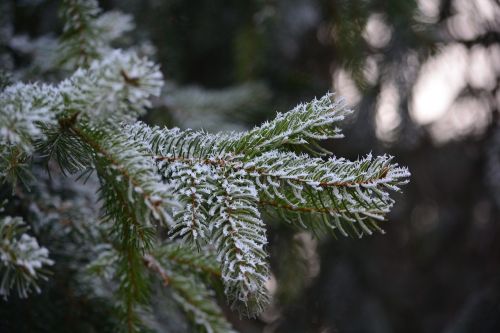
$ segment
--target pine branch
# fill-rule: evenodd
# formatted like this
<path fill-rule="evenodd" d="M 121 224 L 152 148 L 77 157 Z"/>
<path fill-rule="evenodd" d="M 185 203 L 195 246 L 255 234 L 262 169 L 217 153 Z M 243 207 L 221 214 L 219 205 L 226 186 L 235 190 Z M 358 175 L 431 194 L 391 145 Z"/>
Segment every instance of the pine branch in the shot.
<path fill-rule="evenodd" d="M 399 191 L 399 186 L 406 184 L 409 173 L 407 169 L 391 163 L 393 157 L 385 156 L 373 157 L 369 155 L 365 158 L 353 162 L 333 157 L 326 160 L 292 153 L 270 152 L 257 157 L 243 166 L 254 178 L 260 192 L 261 204 L 291 212 L 289 220 L 297 220 L 303 222 L 303 213 L 312 213 L 319 214 L 327 229 L 336 230 L 347 236 L 344 226 L 352 227 L 357 235 L 367 234 L 371 235 L 373 231 L 382 231 L 378 226 L 375 220 L 384 220 L 384 216 L 388 213 L 394 202 L 387 191 Z M 312 222 L 307 225 L 301 223 L 304 228 L 320 229 L 321 224 Z"/>
<path fill-rule="evenodd" d="M 272 135 L 281 136 L 276 132 L 270 132 L 269 128 L 279 129 L 288 125 L 297 126 L 305 123 L 303 110 L 316 110 L 318 116 L 311 111 L 309 127 L 305 134 L 297 130 L 294 141 L 299 144 L 306 138 L 312 140 L 335 137 L 340 134 L 336 128 L 327 134 L 322 126 L 340 117 L 327 101 L 331 101 L 331 95 L 317 101 L 313 101 L 310 107 L 302 106 L 291 112 L 290 117 L 280 116 L 276 122 L 262 126 L 265 130 L 259 133 L 259 128 L 239 135 L 231 133 L 213 135 L 199 131 L 151 128 L 143 124 L 125 125 L 123 129 L 128 135 L 130 140 L 136 141 L 148 148 L 164 177 L 177 190 L 173 193 L 184 205 L 184 209 L 177 211 L 174 217 L 175 223 L 171 236 L 183 239 L 185 243 L 199 246 L 210 241 L 217 244 L 227 296 L 235 307 L 241 306 L 243 313 L 250 315 L 261 310 L 267 300 L 264 284 L 267 278 L 266 255 L 262 248 L 266 243 L 265 230 L 261 224 L 259 208 L 273 208 L 271 213 L 278 213 L 283 220 L 316 233 L 322 232 L 361 235 L 370 235 L 375 231 L 383 232 L 376 221 L 384 219 L 394 202 L 389 195 L 388 191 L 398 191 L 400 186 L 407 183 L 408 170 L 390 162 L 393 157 L 383 156 L 374 158 L 370 155 L 365 158 L 353 162 L 333 157 L 325 159 L 296 154 L 266 147 L 274 147 L 278 141 L 274 141 Z M 250 142 L 260 149 L 256 150 L 251 145 L 243 153 L 238 150 Z M 243 252 L 239 248 L 245 241 L 249 241 Z M 249 266 L 249 279 L 242 277 Z M 261 135 L 268 135 L 270 140 L 265 140 Z M 240 252 L 246 254 L 235 257 Z"/>
<path fill-rule="evenodd" d="M 25 232 L 29 229 L 25 224 L 20 217 L 14 217 L 6 216 L 0 219 L 0 274 L 1 278 L 0 287 L 0 293 L 6 300 L 10 293 L 11 289 L 15 288 L 20 298 L 26 298 L 30 292 L 34 291 L 38 293 L 41 291 L 39 285 L 40 280 L 46 280 L 48 272 L 44 266 L 49 266 L 54 263 L 48 256 L 48 251 L 45 247 L 40 247 L 36 239 Z"/>
<path fill-rule="evenodd" d="M 29 188 L 30 184 L 33 179 L 30 166 L 31 160 L 30 156 L 16 147 L 0 147 L 0 185 L 6 182 L 12 185 L 13 191 L 16 187 L 18 182 L 21 182 L 25 188 Z"/>
<path fill-rule="evenodd" d="M 101 197 L 105 212 L 105 219 L 112 223 L 112 233 L 117 243 L 120 256 L 117 265 L 116 277 L 120 283 L 119 292 L 122 302 L 121 312 L 126 323 L 128 332 L 135 332 L 141 330 L 141 321 L 138 312 L 138 307 L 147 303 L 149 296 L 149 284 L 142 268 L 143 254 L 150 250 L 156 234 L 154 221 L 168 223 L 170 217 L 165 208 L 172 205 L 169 188 L 163 185 L 160 177 L 152 160 L 143 157 L 144 153 L 141 146 L 129 142 L 119 132 L 110 130 L 104 131 L 98 131 L 89 127 L 80 127 L 72 126 L 73 132 L 94 151 L 94 163 L 101 182 Z"/>
<path fill-rule="evenodd" d="M 203 171 L 202 185 L 213 182 L 215 168 L 225 166 L 236 172 L 243 171 L 252 177 L 260 195 L 260 204 L 277 208 L 292 220 L 304 221 L 303 213 L 315 213 L 324 224 L 308 223 L 310 228 L 327 231 L 336 229 L 347 237 L 346 226 L 352 228 L 355 234 L 359 236 L 381 230 L 375 220 L 383 220 L 394 203 L 387 191 L 399 191 L 399 186 L 407 184 L 408 170 L 391 163 L 393 157 L 383 156 L 374 158 L 370 155 L 363 159 L 353 162 L 332 157 L 327 160 L 286 152 L 272 151 L 250 158 L 246 155 L 241 156 L 227 155 L 210 155 L 203 157 L 198 157 L 206 152 L 207 142 L 218 141 L 213 136 L 200 132 L 190 132 L 184 135 L 180 132 L 175 132 L 176 140 L 162 140 L 161 136 L 168 137 L 167 130 L 150 129 L 146 130 L 143 125 L 132 125 L 133 137 L 137 137 L 138 133 L 143 134 L 139 139 L 149 142 L 150 149 L 157 152 L 167 152 L 167 156 L 155 156 L 161 170 L 170 170 L 181 165 Z M 220 147 L 224 147 L 224 141 L 210 145 L 212 154 Z M 206 220 L 202 206 L 198 204 L 197 213 Z M 164 171 L 167 178 L 172 177 L 171 171 Z M 160 147 L 168 141 L 167 149 Z M 185 185 L 185 181 L 181 181 L 179 186 Z M 224 140 L 223 135 L 217 138 Z M 308 227 L 302 222 L 303 227 Z"/>
<path fill-rule="evenodd" d="M 236 158 L 221 159 L 207 158 L 208 159 L 194 158 L 155 156 L 156 160 L 162 163 L 178 163 L 190 165 L 212 166 L 226 166 L 235 171 L 244 171 L 254 178 L 262 199 L 261 204 L 285 208 L 293 211 L 335 213 L 366 213 L 370 217 L 381 219 L 382 215 L 388 212 L 393 202 L 384 190 L 391 190 L 398 191 L 400 186 L 408 183 L 406 179 L 409 175 L 407 169 L 391 163 L 393 157 L 387 156 L 382 156 L 374 158 L 370 155 L 363 159 L 353 162 L 342 159 L 331 158 L 327 160 L 289 153 L 272 151 L 258 156 L 246 163 Z M 327 203 L 333 207 L 341 207 L 337 209 L 323 207 L 321 202 Z M 343 201 L 334 200 L 334 196 L 339 199 L 342 194 Z"/>
<path fill-rule="evenodd" d="M 101 196 L 105 210 L 105 218 L 113 221 L 113 234 L 120 250 L 120 257 L 117 263 L 116 277 L 119 282 L 119 294 L 122 301 L 118 311 L 122 313 L 128 332 L 135 332 L 141 328 L 141 321 L 137 309 L 148 301 L 148 284 L 142 268 L 142 255 L 150 246 L 155 234 L 153 220 L 165 223 L 170 219 L 165 207 L 173 206 L 173 201 L 168 200 L 170 190 L 162 185 L 161 179 L 152 160 L 144 159 L 141 146 L 129 142 L 115 130 L 116 126 L 113 121 L 129 120 L 149 106 L 149 95 L 159 93 L 162 79 L 157 67 L 151 63 L 132 54 L 127 54 L 117 51 L 102 60 L 93 62 L 88 70 L 79 70 L 69 79 L 55 87 L 43 86 L 44 90 L 40 92 L 37 85 L 26 85 L 22 87 L 27 93 L 32 93 L 44 103 L 45 111 L 50 111 L 52 122 L 47 121 L 40 124 L 40 135 L 35 131 L 39 128 L 34 126 L 35 119 L 24 117 L 31 134 L 26 136 L 38 141 L 37 147 L 44 155 L 57 158 L 62 170 L 72 173 L 88 167 L 95 167 L 102 183 Z M 16 115 L 7 108 L 6 116 Z M 26 98 L 22 93 L 14 96 Z M 2 94 L 11 93 L 8 88 Z M 59 117 L 58 125 L 55 122 L 55 117 Z M 9 107 L 13 102 L 6 100 Z"/>
<path fill-rule="evenodd" d="M 160 161 L 170 162 L 174 160 L 179 160 L 183 159 L 190 160 L 194 158 L 215 160 L 228 158 L 230 154 L 226 152 L 226 148 L 236 134 L 234 133 L 226 133 L 210 134 L 202 131 L 186 130 L 181 130 L 178 128 L 159 128 L 158 126 L 150 127 L 140 121 L 132 124 L 124 124 L 123 131 L 128 134 L 130 139 L 136 141 L 140 142 L 150 150 L 152 155 Z"/>
<path fill-rule="evenodd" d="M 162 76 L 159 67 L 146 59 L 142 59 L 133 53 L 126 53 L 119 50 L 114 50 L 101 60 L 92 62 L 88 70 L 78 70 L 68 79 L 60 83 L 58 88 L 65 100 L 65 109 L 71 112 L 76 110 L 89 117 L 88 121 L 97 122 L 104 120 L 120 122 L 129 121 L 144 113 L 146 108 L 151 107 L 150 97 L 159 95 L 160 89 L 163 84 Z"/>
<path fill-rule="evenodd" d="M 217 271 L 213 257 L 203 254 L 196 254 L 174 244 L 160 247 L 160 249 L 155 251 L 155 255 L 145 255 L 144 260 L 146 265 L 152 272 L 158 276 L 165 286 L 171 289 L 173 298 L 186 314 L 189 320 L 197 331 L 209 333 L 217 333 L 234 332 L 230 324 L 225 318 L 223 313 L 214 298 L 214 293 L 205 286 L 205 282 L 197 274 L 211 273 Z"/>
<path fill-rule="evenodd" d="M 163 83 L 161 74 L 158 67 L 146 59 L 140 59 L 137 55 L 116 50 L 100 61 L 95 61 L 88 70 L 78 70 L 68 79 L 55 86 L 36 84 L 25 84 L 19 83 L 8 87 L 0 93 L 0 143 L 8 145 L 16 145 L 29 153 L 32 149 L 32 141 L 45 138 L 39 124 L 43 123 L 45 127 L 56 125 L 56 118 L 62 116 L 69 118 L 77 112 L 89 117 L 88 121 L 94 122 L 113 119 L 118 123 L 124 120 L 129 120 L 144 113 L 146 107 L 151 107 L 150 96 L 157 96 Z"/>
<path fill-rule="evenodd" d="M 299 105 L 292 110 L 284 114 L 278 114 L 274 120 L 257 127 L 250 131 L 239 134 L 231 132 L 227 133 L 209 134 L 202 131 L 171 129 L 150 128 L 139 123 L 126 128 L 136 138 L 148 142 L 154 154 L 166 157 L 212 157 L 232 155 L 238 156 L 243 153 L 249 159 L 266 151 L 277 149 L 281 150 L 289 145 L 294 146 L 310 146 L 318 152 L 324 152 L 323 148 L 319 147 L 316 141 L 343 137 L 340 129 L 331 125 L 341 121 L 352 112 L 342 99 L 335 100 L 333 93 L 328 93 L 319 100 L 315 99 L 308 103 Z"/>
<path fill-rule="evenodd" d="M 246 178 L 244 170 L 237 172 L 220 164 L 211 156 L 205 159 L 213 163 L 197 163 L 184 156 L 197 155 L 202 152 L 213 150 L 216 144 L 213 136 L 195 132 L 181 133 L 175 130 L 166 130 L 150 129 L 141 124 L 125 126 L 125 131 L 130 131 L 130 137 L 157 151 L 170 151 L 182 157 L 171 163 L 165 163 L 159 166 L 162 173 L 173 185 L 180 201 L 186 203 L 185 208 L 176 214 L 172 237 L 180 236 L 186 243 L 198 246 L 204 242 L 213 242 L 216 246 L 226 293 L 232 305 L 246 315 L 253 315 L 261 311 L 268 300 L 264 285 L 268 277 L 268 268 L 265 260 L 267 255 L 263 248 L 266 243 L 265 229 L 257 207 L 258 199 L 254 184 Z M 204 140 L 214 141 L 210 147 Z"/>
<path fill-rule="evenodd" d="M 177 222 L 171 232 L 171 237 L 180 237 L 188 244 L 195 244 L 199 247 L 207 241 L 209 236 L 208 226 L 209 222 L 208 209 L 205 204 L 205 197 L 212 194 L 215 191 L 214 178 L 209 166 L 196 164 L 173 163 L 170 167 L 164 174 L 165 177 L 171 180 L 174 185 L 173 195 L 175 193 L 182 208 L 174 211 L 174 218 Z"/>
<path fill-rule="evenodd" d="M 74 123 L 77 115 L 93 123 L 129 120 L 144 112 L 145 108 L 150 106 L 149 96 L 159 94 L 162 83 L 162 75 L 154 64 L 133 54 L 125 54 L 117 50 L 101 61 L 94 62 L 89 70 L 79 70 L 70 78 L 55 86 L 35 84 L 17 84 L 8 87 L 0 93 L 0 144 L 14 148 L 29 155 L 33 152 L 35 143 L 40 151 L 49 158 L 55 157 L 63 170 L 73 173 L 89 166 L 87 155 L 80 144 L 68 130 L 68 126 Z M 4 148 L 1 152 L 3 160 L 12 161 L 9 157 L 9 149 Z"/>
<path fill-rule="evenodd" d="M 162 186 L 161 180 L 152 161 L 144 158 L 141 152 L 142 147 L 127 142 L 119 132 L 113 131 L 97 131 L 88 127 L 79 127 L 73 126 L 72 131 L 94 150 L 95 166 L 101 182 L 101 196 L 105 212 L 105 219 L 112 223 L 112 233 L 118 245 L 119 256 L 116 278 L 119 282 L 118 293 L 122 301 L 120 311 L 126 324 L 127 333 L 141 331 L 141 319 L 138 313 L 138 307 L 147 303 L 149 294 L 149 284 L 142 268 L 142 258 L 145 252 L 150 251 L 155 235 L 154 220 L 166 223 L 170 218 L 165 210 L 165 206 L 170 204 L 168 188 Z"/>
<path fill-rule="evenodd" d="M 36 150 L 48 161 L 53 160 L 57 162 L 64 175 L 77 173 L 89 169 L 92 165 L 92 151 L 89 146 L 82 142 L 78 135 L 72 129 L 76 122 L 79 114 L 75 113 L 71 118 L 59 118 L 59 124 L 55 126 L 51 126 L 46 124 L 41 124 L 41 128 L 46 138 L 45 140 L 39 140 L 36 144 Z"/>
<path fill-rule="evenodd" d="M 265 283 L 269 278 L 269 270 L 267 262 L 267 254 L 263 248 L 267 243 L 265 227 L 256 204 L 257 198 L 257 192 L 252 182 L 246 178 L 244 173 L 232 172 L 228 169 L 222 169 L 218 190 L 212 195 L 209 215 L 212 217 L 210 223 L 211 238 L 216 247 L 221 268 L 225 291 L 232 308 L 237 309 L 246 316 L 254 316 L 262 311 L 269 301 Z"/>
<path fill-rule="evenodd" d="M 61 16 L 64 23 L 63 32 L 59 52 L 61 56 L 60 62 L 70 66 L 70 68 L 75 69 L 82 66 L 87 67 L 93 60 L 98 58 L 102 52 L 104 45 L 100 35 L 100 30 L 96 24 L 96 19 L 100 12 L 97 1 L 95 0 L 63 0 L 61 10 Z"/>
<path fill-rule="evenodd" d="M 0 94 L 0 145 L 15 146 L 20 150 L 30 154 L 33 150 L 33 141 L 45 138 L 39 124 L 52 125 L 56 123 L 56 110 L 60 109 L 62 104 L 62 99 L 57 89 L 48 85 L 36 84 L 26 84 L 18 83 L 4 89 Z"/>
<path fill-rule="evenodd" d="M 64 0 L 61 5 L 61 17 L 64 23 L 63 33 L 60 39 L 59 48 L 59 63 L 64 66 L 72 70 L 79 68 L 86 68 L 90 66 L 93 61 L 102 59 L 109 53 L 113 51 L 110 44 L 127 32 L 134 28 L 132 17 L 117 11 L 111 11 L 102 14 L 96 0 Z"/>
<path fill-rule="evenodd" d="M 95 156 L 95 164 L 100 176 L 105 178 L 108 182 L 118 190 L 125 199 L 123 203 L 134 207 L 134 214 L 137 220 L 149 226 L 154 225 L 153 221 L 158 221 L 166 225 L 171 224 L 171 217 L 166 208 L 177 205 L 177 202 L 172 199 L 170 186 L 164 185 L 152 158 L 143 158 L 147 150 L 139 144 L 131 141 L 118 131 L 111 128 L 99 130 L 86 126 L 73 126 L 71 130 L 93 149 Z"/>
<path fill-rule="evenodd" d="M 292 110 L 284 114 L 278 113 L 275 119 L 238 136 L 233 139 L 227 149 L 237 154 L 244 152 L 249 158 L 265 151 L 276 149 L 281 149 L 286 145 L 310 146 L 316 149 L 320 152 L 325 152 L 316 142 L 320 140 L 343 138 L 340 128 L 331 126 L 345 119 L 353 111 L 348 109 L 343 99 L 335 100 L 334 94 L 329 93 L 319 99 L 315 99 L 308 103 L 298 105 Z M 249 152 L 250 149 L 253 153 Z"/>
<path fill-rule="evenodd" d="M 174 290 L 173 295 L 174 300 L 179 304 L 187 315 L 189 319 L 199 332 L 215 333 L 216 332 L 226 333 L 235 332 L 214 299 L 214 293 L 209 289 L 200 280 L 188 275 L 183 275 L 182 272 L 177 272 L 173 271 L 170 284 Z"/>

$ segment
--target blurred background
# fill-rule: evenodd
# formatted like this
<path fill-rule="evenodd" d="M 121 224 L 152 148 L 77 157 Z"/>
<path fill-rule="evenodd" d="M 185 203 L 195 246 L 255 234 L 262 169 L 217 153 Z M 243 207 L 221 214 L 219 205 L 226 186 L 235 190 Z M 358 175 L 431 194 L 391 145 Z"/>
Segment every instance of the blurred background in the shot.
<path fill-rule="evenodd" d="M 408 166 L 412 174 L 411 181 L 396 198 L 396 204 L 384 228 L 386 234 L 360 239 L 316 239 L 273 221 L 269 221 L 273 272 L 269 287 L 275 295 L 275 303 L 257 320 L 241 320 L 234 314 L 228 315 L 241 332 L 446 332 L 500 332 L 500 132 L 499 121 L 500 89 L 500 2 L 496 0 L 249 0 L 239 1 L 205 0 L 99 0 L 103 10 L 118 9 L 133 16 L 136 26 L 121 43 L 134 46 L 160 63 L 167 82 L 164 93 L 146 119 L 149 123 L 205 129 L 209 131 L 246 129 L 274 116 L 276 111 L 284 112 L 300 102 L 321 96 L 330 90 L 344 97 L 356 113 L 343 125 L 346 138 L 324 144 L 337 155 L 352 159 L 369 153 L 394 155 L 398 163 Z M 21 75 L 25 81 L 43 74 L 50 80 L 42 59 L 61 29 L 58 13 L 58 0 L 2 0 L 0 42 L 2 68 L 26 68 Z"/>

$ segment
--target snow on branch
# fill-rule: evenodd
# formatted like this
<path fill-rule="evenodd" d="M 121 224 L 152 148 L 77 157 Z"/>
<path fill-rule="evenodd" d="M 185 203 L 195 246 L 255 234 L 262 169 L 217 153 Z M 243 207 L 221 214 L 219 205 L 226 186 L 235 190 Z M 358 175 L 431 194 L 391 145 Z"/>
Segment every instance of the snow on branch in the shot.
<path fill-rule="evenodd" d="M 0 219 L 0 294 L 5 298 L 9 297 L 11 289 L 16 289 L 19 297 L 26 298 L 31 291 L 40 292 L 39 281 L 47 279 L 47 273 L 46 266 L 50 266 L 54 262 L 48 257 L 49 251 L 44 247 L 40 247 L 36 239 L 25 232 L 29 229 L 20 217 L 5 216 Z"/>
<path fill-rule="evenodd" d="M 0 93 L 0 144 L 10 146 L 17 146 L 21 151 L 30 152 L 34 149 L 32 145 L 35 140 L 43 138 L 44 136 L 40 127 L 41 123 L 50 125 L 56 123 L 56 112 L 62 108 L 62 99 L 57 88 L 42 84 L 28 84 L 18 83 L 8 87 Z"/>
<path fill-rule="evenodd" d="M 245 133 L 208 134 L 202 131 L 152 128 L 140 123 L 124 125 L 123 130 L 130 140 L 139 142 L 149 149 L 150 154 L 157 162 L 158 167 L 166 182 L 172 184 L 174 196 L 181 202 L 181 209 L 174 211 L 174 223 L 170 237 L 182 239 L 184 243 L 199 248 L 205 244 L 212 244 L 216 246 L 226 293 L 233 306 L 248 316 L 260 312 L 268 300 L 264 284 L 268 277 L 265 228 L 260 215 L 262 211 L 279 214 L 282 219 L 296 226 L 316 232 L 339 232 L 343 235 L 370 235 L 375 231 L 383 232 L 379 225 L 394 203 L 389 194 L 408 182 L 409 171 L 393 162 L 391 156 L 367 157 L 354 161 L 333 157 L 323 158 L 286 151 L 286 143 L 301 144 L 315 144 L 316 140 L 340 137 L 340 130 L 329 126 L 349 113 L 340 102 L 333 102 L 331 93 L 322 98 L 300 106 L 270 122 Z"/>
<path fill-rule="evenodd" d="M 251 130 L 235 138 L 231 144 L 229 149 L 237 153 L 251 149 L 257 151 L 276 149 L 283 149 L 285 145 L 308 145 L 323 151 L 317 144 L 317 141 L 321 140 L 342 138 L 341 129 L 333 125 L 345 119 L 353 111 L 348 108 L 343 99 L 335 99 L 334 93 L 328 93 L 319 99 L 314 99 L 310 102 L 297 105 L 294 109 L 286 113 L 278 113 L 275 119 Z"/>
<path fill-rule="evenodd" d="M 159 221 L 166 225 L 171 224 L 171 217 L 166 208 L 176 207 L 177 203 L 172 198 L 170 185 L 163 182 L 155 164 L 153 158 L 143 158 L 148 151 L 138 143 L 131 141 L 118 131 L 110 129 L 100 131 L 87 126 L 74 127 L 73 130 L 83 142 L 90 146 L 94 152 L 95 166 L 101 178 L 109 188 L 115 188 L 116 192 L 106 199 L 105 208 L 107 203 L 112 207 L 116 205 L 129 205 L 134 208 L 132 213 L 135 220 L 142 224 L 149 226 L 153 225 L 152 221 Z M 121 198 L 114 198 L 115 194 Z"/>
<path fill-rule="evenodd" d="M 47 129 L 57 125 L 57 118 L 67 117 L 79 112 L 89 120 L 95 123 L 105 121 L 110 122 L 114 119 L 117 125 L 121 121 L 134 119 L 145 112 L 145 109 L 151 106 L 149 97 L 159 95 L 163 81 L 158 66 L 147 60 L 143 59 L 132 53 L 125 53 L 118 50 L 112 52 L 101 61 L 94 61 L 88 70 L 78 70 L 73 76 L 56 86 L 35 83 L 31 84 L 18 83 L 8 87 L 0 93 L 0 143 L 9 146 L 15 146 L 28 153 L 32 152 L 34 142 L 45 137 L 42 127 Z"/>
<path fill-rule="evenodd" d="M 210 225 L 211 237 L 217 250 L 226 294 L 232 307 L 237 309 L 246 316 L 254 316 L 262 311 L 269 301 L 269 296 L 266 289 L 265 284 L 269 278 L 269 270 L 267 260 L 267 252 L 263 249 L 267 242 L 265 225 L 261 218 L 257 205 L 257 192 L 252 182 L 244 177 L 244 173 L 223 168 L 219 188 L 211 197 L 211 207 L 209 213 L 211 217 Z"/>
<path fill-rule="evenodd" d="M 113 118 L 118 123 L 125 120 L 129 121 L 144 114 L 146 108 L 151 107 L 150 97 L 159 95 L 163 82 L 163 78 L 158 66 L 144 58 L 139 58 L 136 54 L 115 50 L 101 60 L 92 62 L 88 70 L 79 69 L 68 79 L 62 82 L 58 87 L 65 100 L 65 109 L 80 112 L 88 116 L 93 122 Z"/>
<path fill-rule="evenodd" d="M 344 227 L 349 226 L 358 237 L 364 234 L 371 235 L 373 231 L 381 231 L 376 222 L 383 220 L 385 215 L 389 212 L 394 202 L 387 191 L 399 191 L 399 187 L 407 183 L 410 174 L 407 169 L 391 162 L 393 158 L 385 155 L 376 157 L 370 155 L 356 161 L 349 161 L 345 159 L 332 157 L 328 159 L 314 158 L 289 152 L 280 152 L 273 151 L 263 154 L 244 164 L 243 168 L 249 171 L 258 187 L 262 205 L 270 206 L 281 211 L 285 210 L 292 220 L 300 222 L 299 225 L 307 229 L 315 229 L 318 224 L 305 225 L 301 217 L 305 213 L 317 214 L 329 229 L 335 229 L 344 235 L 348 235 Z"/>

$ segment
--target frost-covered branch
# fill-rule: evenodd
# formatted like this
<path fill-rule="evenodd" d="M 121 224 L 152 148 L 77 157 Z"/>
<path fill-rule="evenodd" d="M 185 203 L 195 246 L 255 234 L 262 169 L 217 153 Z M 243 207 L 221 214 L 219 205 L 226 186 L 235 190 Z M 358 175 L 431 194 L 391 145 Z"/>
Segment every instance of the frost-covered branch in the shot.
<path fill-rule="evenodd" d="M 269 270 L 267 260 L 267 253 L 263 247 L 267 244 L 266 229 L 256 204 L 257 198 L 257 192 L 253 183 L 245 177 L 244 173 L 236 172 L 226 169 L 222 175 L 219 188 L 211 197 L 211 207 L 208 215 L 212 216 L 210 226 L 211 238 L 215 243 L 222 272 L 222 277 L 225 287 L 225 292 L 232 307 L 239 309 L 240 313 L 250 316 L 260 313 L 270 300 L 265 285 L 269 277 Z"/>
<path fill-rule="evenodd" d="M 333 93 L 328 93 L 319 99 L 315 99 L 308 103 L 301 104 L 297 105 L 294 109 L 286 113 L 278 113 L 275 119 L 241 135 L 233 140 L 228 149 L 237 153 L 245 151 L 248 156 L 248 149 L 257 152 L 265 150 L 280 149 L 286 148 L 283 145 L 307 145 L 312 148 L 318 149 L 320 152 L 324 151 L 321 147 L 317 145 L 317 141 L 329 139 L 343 138 L 340 128 L 332 126 L 343 120 L 352 112 L 347 106 L 343 99 L 336 99 Z"/>
<path fill-rule="evenodd" d="M 116 50 L 111 52 L 101 60 L 92 62 L 88 70 L 77 70 L 71 77 L 60 84 L 57 88 L 66 100 L 65 109 L 77 111 L 89 116 L 92 122 L 113 119 L 118 123 L 122 121 L 134 119 L 144 113 L 146 108 L 151 107 L 150 97 L 159 95 L 160 89 L 163 84 L 162 75 L 157 65 L 143 58 L 139 58 L 136 54 Z"/>
<path fill-rule="evenodd" d="M 182 208 L 174 212 L 174 224 L 170 237 L 182 239 L 186 243 L 198 247 L 208 243 L 216 245 L 227 296 L 233 305 L 249 315 L 260 311 L 267 301 L 267 292 L 264 285 L 268 275 L 264 246 L 267 242 L 260 211 L 264 210 L 279 214 L 282 219 L 296 226 L 316 232 L 340 233 L 346 236 L 350 234 L 360 236 L 382 230 L 378 224 L 389 211 L 394 203 L 388 192 L 399 190 L 399 186 L 406 184 L 409 173 L 407 169 L 394 164 L 390 156 L 368 157 L 353 162 L 340 158 L 322 158 L 286 151 L 285 143 L 306 144 L 321 139 L 339 137 L 339 129 L 331 129 L 327 125 L 342 119 L 347 110 L 338 107 L 339 103 L 333 101 L 330 93 L 321 99 L 299 106 L 276 120 L 241 134 L 230 133 L 210 134 L 200 131 L 152 128 L 140 123 L 125 125 L 122 130 L 128 135 L 130 140 L 138 142 L 148 148 L 165 180 L 175 189 L 173 194 L 182 204 Z M 289 133 L 287 141 L 273 140 L 273 136 L 282 137 L 280 133 Z M 293 129 L 285 130 L 290 125 Z"/>
<path fill-rule="evenodd" d="M 209 238 L 209 214 L 205 202 L 207 195 L 211 195 L 215 190 L 215 184 L 216 178 L 212 172 L 210 166 L 197 164 L 173 163 L 169 169 L 164 171 L 165 176 L 173 180 L 174 193 L 177 195 L 181 208 L 174 211 L 174 217 L 177 222 L 171 233 L 172 236 L 182 238 L 185 242 L 199 246 L 207 242 Z"/>
<path fill-rule="evenodd" d="M 25 84 L 19 83 L 8 87 L 0 93 L 0 144 L 15 146 L 28 153 L 33 150 L 33 143 L 45 137 L 41 126 L 48 128 L 57 124 L 56 119 L 63 115 L 70 115 L 77 112 L 87 116 L 90 121 L 94 122 L 113 119 L 117 122 L 134 118 L 144 113 L 145 109 L 150 106 L 149 96 L 159 95 L 162 82 L 162 76 L 157 66 L 145 59 L 141 59 L 134 54 L 124 53 L 120 51 L 114 51 L 101 61 L 94 61 L 88 70 L 78 70 L 73 76 L 56 86 L 35 83 L 31 84 Z"/>
<path fill-rule="evenodd" d="M 147 303 L 149 293 L 148 282 L 142 268 L 143 254 L 150 250 L 155 239 L 157 222 L 167 226 L 171 219 L 166 209 L 176 204 L 171 197 L 169 186 L 163 183 L 154 163 L 151 158 L 144 158 L 145 149 L 141 145 L 129 141 L 120 132 L 109 129 L 105 130 L 96 130 L 91 127 L 81 126 L 73 126 L 72 130 L 86 144 L 92 148 L 94 159 L 94 164 L 101 182 L 100 192 L 106 218 L 112 226 L 112 234 L 117 245 L 119 256 L 117 262 L 116 279 L 120 282 L 119 293 L 121 300 L 121 313 L 127 324 L 127 332 L 134 332 L 139 330 L 141 322 L 137 307 Z"/>
<path fill-rule="evenodd" d="M 0 145 L 15 146 L 21 150 L 30 153 L 33 149 L 33 142 L 44 137 L 40 124 L 45 124 L 50 125 L 56 123 L 56 119 L 57 111 L 61 109 L 63 101 L 58 89 L 48 85 L 40 84 L 28 84 L 18 83 L 4 89 L 0 94 Z"/>
<path fill-rule="evenodd" d="M 106 203 L 114 204 L 123 200 L 125 204 L 134 207 L 133 214 L 137 221 L 148 226 L 154 225 L 151 221 L 155 220 L 167 225 L 170 224 L 171 218 L 167 211 L 169 207 L 176 205 L 176 201 L 172 200 L 170 186 L 162 182 L 161 177 L 152 158 L 143 158 L 148 151 L 139 144 L 130 141 L 118 131 L 109 129 L 99 131 L 87 126 L 78 127 L 74 126 L 73 131 L 85 143 L 91 147 L 94 153 L 94 159 L 95 166 L 101 178 L 106 180 L 107 186 L 116 188 L 120 193 L 115 194 L 121 196 L 120 200 L 110 198 Z"/>
<path fill-rule="evenodd" d="M 6 216 L 0 219 L 0 294 L 5 298 L 9 297 L 11 289 L 16 289 L 20 298 L 26 298 L 31 291 L 40 292 L 39 281 L 47 279 L 47 273 L 46 266 L 51 266 L 53 262 L 48 256 L 48 250 L 44 247 L 40 247 L 36 239 L 25 232 L 29 229 L 21 219 L 22 218 Z"/>
<path fill-rule="evenodd" d="M 353 230 L 356 235 L 360 236 L 364 234 L 371 235 L 373 231 L 381 231 L 376 222 L 384 220 L 384 216 L 388 213 L 394 202 L 387 191 L 399 191 L 399 186 L 406 184 L 409 173 L 407 169 L 391 163 L 392 157 L 386 156 L 372 157 L 371 155 L 356 161 L 350 161 L 333 157 L 326 160 L 292 153 L 275 152 L 271 151 L 255 158 L 244 166 L 254 178 L 260 192 L 261 204 L 288 211 L 290 218 L 286 220 L 299 221 L 301 226 L 307 229 L 319 229 L 319 224 L 314 222 L 305 224 L 302 218 L 304 213 L 319 214 L 326 227 L 338 231 L 347 237 L 346 226 Z"/>

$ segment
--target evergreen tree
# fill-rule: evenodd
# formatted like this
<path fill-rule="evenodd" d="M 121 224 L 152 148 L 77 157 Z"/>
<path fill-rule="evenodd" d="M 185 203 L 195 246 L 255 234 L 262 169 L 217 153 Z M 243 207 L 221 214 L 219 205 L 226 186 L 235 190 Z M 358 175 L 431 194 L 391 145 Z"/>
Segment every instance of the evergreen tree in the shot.
<path fill-rule="evenodd" d="M 179 306 L 194 329 L 204 332 L 233 332 L 231 325 L 226 319 L 215 298 L 217 280 L 221 281 L 228 304 L 242 315 L 251 317 L 260 314 L 271 299 L 265 283 L 270 279 L 264 214 L 274 215 L 294 228 L 320 234 L 364 236 L 382 230 L 379 225 L 394 203 L 389 194 L 408 181 L 409 171 L 392 162 L 392 157 L 367 155 L 356 162 L 334 157 L 320 145 L 321 141 L 342 138 L 341 130 L 335 126 L 351 113 L 342 100 L 330 93 L 295 108 L 249 131 L 212 134 L 202 131 L 152 127 L 136 120 L 152 106 L 152 98 L 162 93 L 163 78 L 158 66 L 132 49 L 113 49 L 113 42 L 132 27 L 130 17 L 116 12 L 102 14 L 95 0 L 67 0 L 62 3 L 64 29 L 52 67 L 71 74 L 59 83 L 12 83 L 0 91 L 0 177 L 12 191 L 0 221 L 0 293 L 10 303 L 13 289 L 23 299 L 33 292 L 43 292 L 44 286 L 61 274 L 67 274 L 73 283 L 67 286 L 88 298 L 101 300 L 114 314 L 103 323 L 107 330 L 133 332 L 155 328 L 153 316 L 158 297 L 168 297 Z M 27 208 L 22 217 L 12 215 L 15 206 Z M 40 169 L 45 164 L 52 175 L 48 179 Z M 92 193 L 97 193 L 99 201 L 92 201 Z M 169 293 L 158 292 L 158 288 L 168 288 Z"/>

